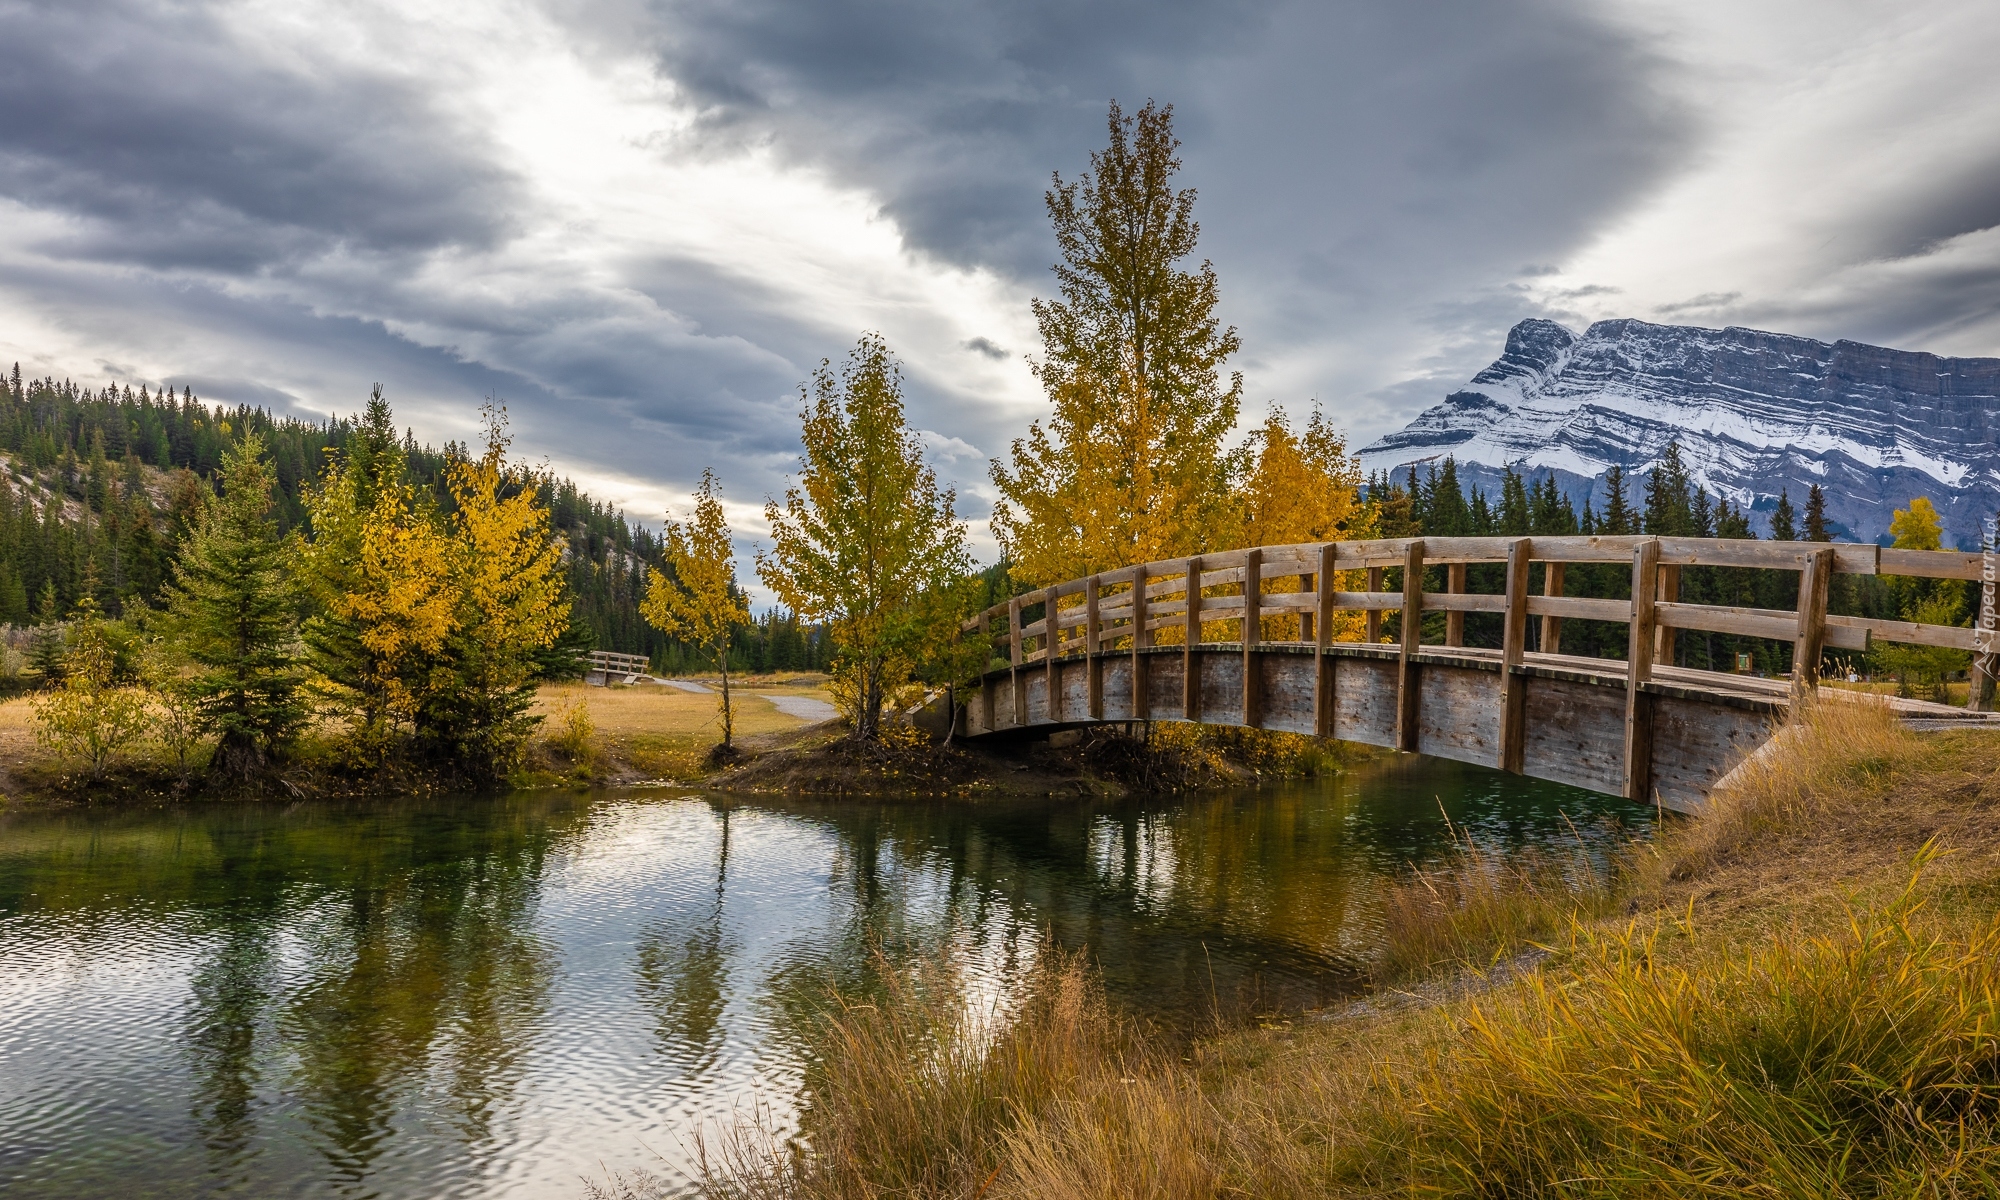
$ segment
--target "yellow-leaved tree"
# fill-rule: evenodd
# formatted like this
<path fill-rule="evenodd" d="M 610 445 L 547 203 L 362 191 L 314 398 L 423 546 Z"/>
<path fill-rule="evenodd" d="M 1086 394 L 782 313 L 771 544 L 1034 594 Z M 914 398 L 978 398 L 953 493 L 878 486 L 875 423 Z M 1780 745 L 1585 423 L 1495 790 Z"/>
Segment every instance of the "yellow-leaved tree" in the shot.
<path fill-rule="evenodd" d="M 111 755 L 140 735 L 148 725 L 146 695 L 139 689 L 114 683 L 114 655 L 93 597 L 87 591 L 78 603 L 67 632 L 62 681 L 55 689 L 38 694 L 31 701 L 37 741 L 61 755 L 81 757 L 88 763 L 93 780 L 102 778 Z"/>
<path fill-rule="evenodd" d="M 1877 640 L 1870 653 L 1875 670 L 1897 676 L 1901 695 L 1925 697 L 1941 702 L 1947 699 L 1947 676 L 1970 665 L 1971 655 L 1962 650 Z M 1961 581 L 1904 577 L 1892 577 L 1887 581 L 1904 620 L 1931 625 L 1953 625 L 1966 623 L 1966 587 Z M 1896 549 L 1939 550 L 1942 544 L 1942 521 L 1928 497 L 1914 497 L 1908 508 L 1894 511 L 1890 525 Z"/>
<path fill-rule="evenodd" d="M 505 409 L 491 404 L 484 409 L 486 444 L 480 458 L 458 456 L 447 466 L 447 484 L 457 508 L 448 526 L 456 616 L 416 695 L 414 723 L 419 744 L 442 761 L 477 779 L 501 774 L 515 762 L 538 718 L 529 717 L 541 655 L 554 647 L 568 628 L 571 604 L 562 567 L 561 548 L 533 475 L 509 462 Z"/>
<path fill-rule="evenodd" d="M 1238 496 L 1242 532 L 1238 542 L 1248 547 L 1360 539 L 1375 536 L 1373 509 L 1359 497 L 1363 479 L 1358 460 L 1348 454 L 1344 435 L 1327 423 L 1316 406 L 1302 434 L 1294 431 L 1285 412 L 1275 408 L 1249 441 L 1255 460 Z M 1360 612 L 1336 612 L 1330 636 L 1337 641 L 1360 640 L 1365 625 Z M 1298 635 L 1298 616 L 1264 617 L 1265 637 L 1288 638 Z M 1303 585 L 1300 577 L 1267 578 L 1263 590 L 1273 593 L 1295 592 Z M 1341 590 L 1359 590 L 1361 573 L 1355 572 L 1339 584 Z"/>
<path fill-rule="evenodd" d="M 314 537 L 301 547 L 302 575 L 319 609 L 303 630 L 322 695 L 351 714 L 356 745 L 371 756 L 386 755 L 395 732 L 415 721 L 419 696 L 436 682 L 434 672 L 449 637 L 457 628 L 462 600 L 458 549 L 428 497 L 411 488 L 390 411 L 378 385 L 344 449 L 306 496 Z"/>
<path fill-rule="evenodd" d="M 749 621 L 747 598 L 734 587 L 734 543 L 720 499 L 719 487 L 711 470 L 704 470 L 691 519 L 684 524 L 668 517 L 663 527 L 663 554 L 672 574 L 649 568 L 647 588 L 640 610 L 647 621 L 662 632 L 698 645 L 715 660 L 721 675 L 720 709 L 723 733 L 721 746 L 725 754 L 733 745 L 733 716 L 728 666 L 730 639 L 734 630 Z"/>
<path fill-rule="evenodd" d="M 1207 261 L 1192 271 L 1176 266 L 1194 252 L 1200 226 L 1192 218 L 1193 189 L 1175 190 L 1171 179 L 1180 166 L 1169 108 L 1149 104 L 1128 119 L 1114 102 L 1109 112 L 1109 146 L 1091 157 L 1091 171 L 1074 183 L 1057 178 L 1045 198 L 1062 259 L 1055 267 L 1060 299 L 1033 301 L 1044 354 L 1033 366 L 1053 408 L 1046 427 L 1039 421 L 1011 447 L 1011 465 L 992 464 L 991 476 L 1001 495 L 990 523 L 1016 578 L 1034 587 L 1159 558 L 1221 547 L 1236 535 L 1228 486 L 1241 461 L 1223 447 L 1240 409 L 1241 375 L 1222 383 L 1221 367 L 1240 346 L 1236 331 L 1219 326 L 1217 278 Z"/>
<path fill-rule="evenodd" d="M 801 391 L 803 452 L 800 475 L 780 506 L 775 500 L 765 507 L 774 545 L 757 557 L 759 575 L 784 603 L 805 618 L 829 623 L 843 690 L 852 699 L 853 736 L 862 741 L 877 740 L 885 694 L 912 675 L 950 668 L 960 646 L 957 630 L 974 597 L 964 526 L 954 515 L 955 493 L 940 488 L 904 418 L 900 368 L 879 334 L 862 336 L 838 376 L 825 360 Z"/>

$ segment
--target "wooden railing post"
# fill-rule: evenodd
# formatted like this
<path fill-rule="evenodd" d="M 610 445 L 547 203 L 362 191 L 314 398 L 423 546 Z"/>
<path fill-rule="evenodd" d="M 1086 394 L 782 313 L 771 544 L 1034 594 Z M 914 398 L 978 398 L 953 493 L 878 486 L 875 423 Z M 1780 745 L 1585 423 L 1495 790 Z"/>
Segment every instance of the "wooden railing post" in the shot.
<path fill-rule="evenodd" d="M 1017 727 L 1024 726 L 1026 722 L 1025 683 L 1021 675 L 1024 655 L 1021 614 L 1021 601 L 1018 596 L 1010 599 L 1009 608 L 1010 676 L 1012 713 L 1012 722 Z"/>
<path fill-rule="evenodd" d="M 1199 669 L 1196 652 L 1201 636 L 1201 588 L 1202 560 L 1199 555 L 1188 558 L 1185 584 L 1186 600 L 1184 619 L 1184 717 L 1190 721 L 1198 721 L 1200 716 L 1200 690 Z"/>
<path fill-rule="evenodd" d="M 1102 672 L 1102 660 L 1099 654 L 1100 647 L 1099 610 L 1100 576 L 1093 574 L 1085 580 L 1085 617 L 1083 645 L 1085 658 L 1086 686 L 1086 712 L 1089 720 L 1103 720 Z"/>
<path fill-rule="evenodd" d="M 1501 769 L 1518 774 L 1523 771 L 1526 726 L 1525 708 L 1527 676 L 1522 672 L 1527 638 L 1527 601 L 1532 544 L 1530 539 L 1518 538 L 1509 542 L 1508 550 L 1501 673 L 1501 716 L 1497 766 Z"/>
<path fill-rule="evenodd" d="M 1676 651 L 1677 630 L 1667 625 L 1656 625 L 1654 661 L 1671 666 L 1677 661 Z M 1677 565 L 1665 564 L 1659 568 L 1657 599 L 1662 602 L 1674 603 L 1679 601 L 1681 568 Z"/>
<path fill-rule="evenodd" d="M 1044 607 L 1045 698 L 1045 719 L 1050 722 L 1061 722 L 1062 712 L 1059 672 L 1060 637 L 1059 626 L 1058 586 L 1051 586 L 1047 591 Z"/>
<path fill-rule="evenodd" d="M 1450 647 L 1462 647 L 1464 643 L 1465 614 L 1460 611 L 1451 611 L 1446 613 L 1446 633 L 1445 644 Z M 1446 591 L 1452 594 L 1464 594 L 1467 589 L 1467 563 L 1452 563 L 1446 567 Z"/>
<path fill-rule="evenodd" d="M 1820 661 L 1825 645 L 1827 607 L 1834 564 L 1834 552 L 1829 548 L 1808 553 L 1801 575 L 1798 594 L 1798 630 L 1794 645 L 1792 680 L 1795 699 L 1809 696 L 1818 683 Z"/>
<path fill-rule="evenodd" d="M 1261 726 L 1261 685 L 1255 652 L 1261 640 L 1261 585 L 1262 551 L 1260 547 L 1246 550 L 1243 569 L 1242 668 L 1242 723 L 1245 727 L 1256 728 Z"/>
<path fill-rule="evenodd" d="M 1562 617 L 1546 615 L 1541 618 L 1539 649 L 1542 654 L 1560 654 L 1560 640 Z M 1561 597 L 1564 592 L 1565 563 L 1557 561 L 1545 563 L 1544 597 Z"/>
<path fill-rule="evenodd" d="M 1420 646 L 1423 596 L 1424 539 L 1411 539 L 1406 548 L 1404 565 L 1401 650 L 1398 662 L 1398 700 L 1396 730 L 1396 745 L 1399 750 L 1416 752 L 1418 744 L 1419 703 L 1418 668 L 1414 658 Z"/>
<path fill-rule="evenodd" d="M 1130 653 L 1131 720 L 1151 721 L 1146 659 L 1140 651 L 1151 644 L 1147 599 L 1148 578 L 1146 564 L 1140 564 L 1132 568 L 1132 584 L 1131 605 L 1132 617 Z"/>
<path fill-rule="evenodd" d="M 1371 645 L 1380 643 L 1382 621 L 1381 610 L 1371 608 L 1364 614 L 1364 640 Z M 1369 567 L 1366 571 L 1365 591 L 1373 593 L 1382 591 L 1383 569 L 1379 567 Z"/>
<path fill-rule="evenodd" d="M 1314 699 L 1314 724 L 1316 735 L 1325 738 L 1333 737 L 1335 705 L 1335 659 L 1329 652 L 1335 590 L 1334 568 L 1337 557 L 1337 543 L 1328 542 L 1321 547 L 1316 582 L 1316 601 Z"/>
<path fill-rule="evenodd" d="M 1641 803 L 1648 799 L 1650 782 L 1652 715 L 1652 698 L 1642 687 L 1650 679 L 1655 645 L 1657 579 L 1660 549 L 1658 540 L 1649 538 L 1635 547 L 1631 592 L 1631 617 L 1628 642 L 1628 670 L 1623 762 L 1623 796 Z"/>

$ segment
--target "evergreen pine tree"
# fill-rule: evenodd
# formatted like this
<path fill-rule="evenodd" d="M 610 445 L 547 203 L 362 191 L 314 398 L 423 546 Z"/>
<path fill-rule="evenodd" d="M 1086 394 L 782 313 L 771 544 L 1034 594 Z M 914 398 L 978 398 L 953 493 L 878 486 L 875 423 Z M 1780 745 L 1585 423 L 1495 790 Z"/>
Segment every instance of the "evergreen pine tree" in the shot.
<path fill-rule="evenodd" d="M 1776 541 L 1797 541 L 1797 533 L 1794 508 L 1789 500 L 1788 492 L 1782 489 L 1771 519 L 1771 538 Z"/>
<path fill-rule="evenodd" d="M 1804 523 L 1805 540 L 1817 542 L 1830 542 L 1831 538 L 1826 519 L 1824 490 L 1815 482 L 1810 485 L 1805 512 Z"/>
<path fill-rule="evenodd" d="M 190 685 L 204 730 L 220 736 L 211 768 L 228 777 L 244 780 L 263 770 L 303 724 L 307 713 L 299 693 L 301 678 L 295 662 L 294 589 L 285 564 L 289 551 L 269 516 L 273 481 L 258 435 L 248 432 L 223 455 L 223 497 L 206 507 L 185 544 L 167 600 L 175 638 L 196 666 Z"/>
<path fill-rule="evenodd" d="M 1615 465 L 1607 470 L 1604 481 L 1606 501 L 1603 515 L 1597 523 L 1595 532 L 1606 535 L 1624 535 L 1637 532 L 1637 522 L 1627 500 L 1623 467 Z"/>

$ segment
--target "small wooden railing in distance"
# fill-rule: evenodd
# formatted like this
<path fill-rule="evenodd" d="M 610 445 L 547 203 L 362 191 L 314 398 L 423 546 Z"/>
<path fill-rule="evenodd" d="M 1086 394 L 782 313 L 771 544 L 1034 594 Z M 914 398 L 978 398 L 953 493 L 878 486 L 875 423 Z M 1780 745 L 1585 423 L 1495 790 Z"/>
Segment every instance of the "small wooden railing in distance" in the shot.
<path fill-rule="evenodd" d="M 1980 552 L 1907 551 L 1869 545 L 1638 536 L 1561 536 L 1386 539 L 1258 547 L 1143 564 L 1040 588 L 989 608 L 965 624 L 967 633 L 991 636 L 1013 680 L 1017 713 L 1024 711 L 1023 674 L 1040 663 L 1054 680 L 1058 661 L 1131 654 L 1132 713 L 1138 718 L 1201 719 L 1195 671 L 1184 672 L 1188 691 L 1180 713 L 1151 713 L 1144 681 L 1145 657 L 1179 645 L 1187 656 L 1237 645 L 1246 656 L 1275 640 L 1328 650 L 1336 612 L 1363 613 L 1363 642 L 1381 643 L 1384 613 L 1399 612 L 1401 676 L 1406 682 L 1421 644 L 1423 612 L 1445 612 L 1445 646 L 1462 645 L 1465 612 L 1493 612 L 1502 616 L 1501 670 L 1514 671 L 1528 651 L 1530 618 L 1539 620 L 1539 646 L 1558 647 L 1562 620 L 1585 619 L 1628 624 L 1628 655 L 1623 664 L 1604 659 L 1627 676 L 1629 714 L 1659 660 L 1671 661 L 1675 631 L 1701 631 L 1793 642 L 1796 684 L 1807 687 L 1825 649 L 1868 650 L 1871 638 L 1989 653 L 2000 650 L 1994 631 L 1827 614 L 1828 589 L 1834 575 L 1894 575 L 1966 580 L 1983 577 Z M 1692 604 L 1679 599 L 1679 575 L 1686 566 L 1793 570 L 1800 574 L 1797 609 L 1777 610 Z M 1564 566 L 1573 563 L 1630 563 L 1629 600 L 1564 596 Z M 1492 594 L 1466 592 L 1467 564 L 1506 564 L 1505 590 Z M 1414 723 L 1400 719 L 1415 697 L 1407 685 L 1399 691 L 1399 744 L 1414 749 Z M 1256 725 L 1257 675 L 1244 670 L 1243 723 Z M 1102 719 L 1102 672 L 1089 674 L 1089 718 Z M 1503 691 L 1503 724 L 1520 721 L 1517 687 Z M 1425 568 L 1444 566 L 1447 591 L 1425 591 Z M 1529 595 L 1531 563 L 1546 563 L 1542 593 Z M 1293 616 L 1281 637 L 1268 636 L 1263 618 Z M 1401 567 L 1401 590 L 1383 592 L 1384 571 Z M 1045 614 L 1034 622 L 1023 621 L 1024 610 L 1040 605 Z M 1329 698 L 1316 686 L 1314 706 L 1324 712 Z M 1268 590 L 1280 580 L 1296 580 L 1287 591 Z M 1639 734 L 1628 718 L 1628 741 Z"/>

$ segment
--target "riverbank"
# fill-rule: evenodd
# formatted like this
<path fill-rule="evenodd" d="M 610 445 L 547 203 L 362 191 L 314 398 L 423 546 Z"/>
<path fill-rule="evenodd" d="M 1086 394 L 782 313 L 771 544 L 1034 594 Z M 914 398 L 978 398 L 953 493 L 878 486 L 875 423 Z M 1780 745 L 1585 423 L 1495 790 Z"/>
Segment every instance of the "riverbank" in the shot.
<path fill-rule="evenodd" d="M 1164 1197 L 1426 1194 L 1582 1196 L 1996 1194 L 2000 1187 L 2000 745 L 1989 732 L 1914 735 L 1866 705 L 1820 707 L 1728 797 L 1627 855 L 1611 881 L 1595 881 L 1550 859 L 1499 864 L 1469 855 L 1390 893 L 1377 993 L 1351 1004 L 1177 1043 L 1135 1027 L 1108 1007 L 1085 965 L 1053 955 L 999 1032 L 966 1022 L 949 968 L 830 1019 L 806 1125 L 814 1153 L 798 1157 L 747 1130 L 709 1184 L 713 1196 Z"/>
<path fill-rule="evenodd" d="M 719 762 L 718 679 L 695 678 L 596 688 L 578 683 L 543 686 L 531 711 L 543 721 L 508 785 L 513 790 L 682 784 L 738 793 L 918 799 L 1124 795 L 1133 790 L 1168 793 L 1322 774 L 1379 754 L 1366 748 L 1321 743 L 1292 735 L 1169 724 L 1156 725 L 1145 742 L 1108 727 L 1053 739 L 945 744 L 904 727 L 893 727 L 881 745 L 858 746 L 847 740 L 823 674 L 790 673 L 732 678 L 736 755 Z M 205 796 L 198 754 L 183 769 L 158 744 L 138 742 L 115 755 L 102 779 L 92 780 L 80 763 L 55 756 L 35 741 L 31 700 L 21 697 L 0 703 L 0 806 L 152 805 Z M 450 789 L 416 771 L 360 769 L 347 761 L 336 727 L 308 730 L 289 762 L 255 794 L 283 800 L 351 795 L 430 794 Z"/>

